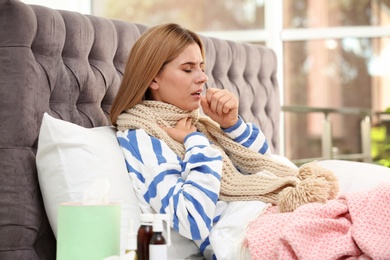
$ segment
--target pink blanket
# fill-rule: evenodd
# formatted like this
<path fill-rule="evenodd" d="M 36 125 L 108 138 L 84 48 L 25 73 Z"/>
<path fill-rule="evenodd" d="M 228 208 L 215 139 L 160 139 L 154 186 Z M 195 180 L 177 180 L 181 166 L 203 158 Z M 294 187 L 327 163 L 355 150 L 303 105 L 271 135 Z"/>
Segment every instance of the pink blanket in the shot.
<path fill-rule="evenodd" d="M 265 259 L 269 260 L 276 259 L 330 259 L 390 259 L 390 184 L 383 184 L 370 191 L 366 192 L 347 193 L 334 200 L 329 201 L 325 204 L 314 203 L 302 206 L 291 213 L 276 213 L 277 208 L 273 207 L 250 223 L 243 244 L 249 251 L 252 258 L 256 260 Z"/>

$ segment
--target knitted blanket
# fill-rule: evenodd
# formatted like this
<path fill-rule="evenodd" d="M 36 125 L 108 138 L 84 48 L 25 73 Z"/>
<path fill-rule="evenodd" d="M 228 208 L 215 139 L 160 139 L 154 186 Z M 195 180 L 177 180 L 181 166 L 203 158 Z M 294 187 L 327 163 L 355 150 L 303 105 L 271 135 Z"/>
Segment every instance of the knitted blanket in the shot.
<path fill-rule="evenodd" d="M 249 149 L 231 139 L 221 129 L 219 125 L 208 117 L 200 114 L 199 110 L 189 111 L 184 111 L 172 105 L 157 101 L 144 101 L 119 115 L 117 122 L 118 130 L 123 131 L 127 129 L 143 129 L 150 135 L 163 141 L 179 156 L 183 159 L 186 151 L 184 145 L 171 138 L 159 125 L 170 127 L 175 127 L 178 121 L 183 118 L 191 118 L 193 124 L 197 130 L 205 135 L 215 148 L 221 151 L 223 162 L 223 171 L 219 199 L 226 201 L 251 200 L 260 200 L 268 203 L 277 204 L 282 212 L 292 211 L 301 205 L 311 202 L 324 202 L 335 197 L 338 191 L 338 183 L 332 172 L 314 164 L 307 164 L 298 169 L 289 167 L 257 152 Z"/>
<path fill-rule="evenodd" d="M 380 185 L 376 188 L 367 192 L 361 192 L 347 193 L 334 200 L 330 200 L 325 204 L 314 203 L 304 205 L 290 213 L 275 213 L 276 207 L 272 207 L 265 213 L 250 223 L 242 246 L 248 249 L 252 258 L 257 260 L 266 259 L 298 259 L 302 260 L 309 259 L 358 259 L 390 259 L 390 183 Z"/>

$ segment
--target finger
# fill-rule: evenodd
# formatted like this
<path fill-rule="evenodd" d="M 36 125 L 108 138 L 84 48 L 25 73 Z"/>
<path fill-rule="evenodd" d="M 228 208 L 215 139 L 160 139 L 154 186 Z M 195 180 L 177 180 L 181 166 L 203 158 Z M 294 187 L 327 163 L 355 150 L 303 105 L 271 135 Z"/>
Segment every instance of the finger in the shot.
<path fill-rule="evenodd" d="M 221 96 L 221 94 L 222 94 L 220 90 L 215 90 L 214 88 L 214 91 L 211 91 L 206 94 L 208 95 L 206 95 L 210 110 L 214 113 L 216 113 L 217 108 L 218 104 L 218 100 Z"/>
<path fill-rule="evenodd" d="M 228 106 L 232 103 L 228 103 L 231 101 L 232 97 L 231 95 L 223 95 L 218 101 L 217 110 L 216 110 L 218 115 L 222 115 L 228 113 L 230 110 L 230 106 Z"/>
<path fill-rule="evenodd" d="M 224 105 L 231 97 L 230 93 L 226 90 L 221 90 L 219 91 L 214 93 L 212 96 L 210 104 L 210 109 L 215 113 L 219 115 L 222 115 L 222 110 Z"/>
<path fill-rule="evenodd" d="M 159 127 L 163 130 L 164 130 L 169 136 L 172 131 L 174 129 L 172 127 L 168 127 L 161 124 L 158 124 Z"/>
<path fill-rule="evenodd" d="M 187 118 L 185 126 L 186 126 L 186 128 L 190 129 L 192 125 L 192 121 L 191 118 Z"/>
<path fill-rule="evenodd" d="M 158 124 L 159 127 L 166 131 L 166 129 L 169 128 L 161 124 Z"/>
<path fill-rule="evenodd" d="M 219 91 L 220 91 L 220 89 L 214 88 L 209 88 L 208 90 L 207 88 L 206 94 L 206 98 L 208 103 L 210 103 L 212 99 L 213 95 Z"/>
<path fill-rule="evenodd" d="M 209 88 L 206 90 L 206 94 L 212 94 L 221 90 L 222 89 L 216 88 Z"/>
<path fill-rule="evenodd" d="M 207 102 L 207 98 L 205 96 L 201 96 L 201 103 L 200 103 L 203 110 L 203 111 L 206 115 L 209 114 L 210 110 L 209 103 Z"/>
<path fill-rule="evenodd" d="M 189 118 L 183 118 L 179 120 L 177 124 L 177 126 L 182 128 L 186 126 L 187 120 Z"/>
<path fill-rule="evenodd" d="M 228 98 L 226 98 L 226 102 L 224 102 L 224 105 L 222 109 L 223 113 L 229 113 L 229 111 L 234 109 L 238 109 L 238 102 L 237 98 L 233 95 L 229 95 L 231 96 Z"/>
<path fill-rule="evenodd" d="M 230 112 L 229 111 L 231 110 L 231 107 L 229 105 L 230 100 L 224 104 L 222 112 L 226 114 Z"/>

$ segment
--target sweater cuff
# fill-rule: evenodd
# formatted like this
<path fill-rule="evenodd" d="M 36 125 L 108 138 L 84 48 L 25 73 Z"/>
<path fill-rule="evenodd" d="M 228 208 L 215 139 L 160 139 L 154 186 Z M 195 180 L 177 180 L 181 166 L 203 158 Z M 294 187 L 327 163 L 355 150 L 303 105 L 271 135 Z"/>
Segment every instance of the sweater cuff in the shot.
<path fill-rule="evenodd" d="M 194 132 L 187 135 L 184 140 L 184 145 L 187 151 L 190 148 L 197 146 L 199 147 L 210 146 L 210 143 L 206 137 L 202 133 L 198 132 Z"/>
<path fill-rule="evenodd" d="M 246 131 L 246 124 L 240 116 L 239 116 L 236 124 L 228 128 L 221 128 L 223 132 L 224 132 L 232 139 L 233 139 L 239 136 L 245 131 Z"/>

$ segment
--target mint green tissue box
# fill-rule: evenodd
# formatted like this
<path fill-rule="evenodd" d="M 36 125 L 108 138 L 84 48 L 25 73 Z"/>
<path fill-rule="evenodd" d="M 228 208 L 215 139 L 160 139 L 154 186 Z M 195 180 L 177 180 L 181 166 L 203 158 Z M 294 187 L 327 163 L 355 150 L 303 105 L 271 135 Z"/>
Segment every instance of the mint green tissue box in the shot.
<path fill-rule="evenodd" d="M 100 260 L 113 255 L 120 255 L 120 237 L 121 215 L 121 205 L 118 203 L 112 203 L 105 205 L 83 205 L 80 203 L 63 203 L 59 205 L 58 212 L 57 247 L 57 260 Z"/>

